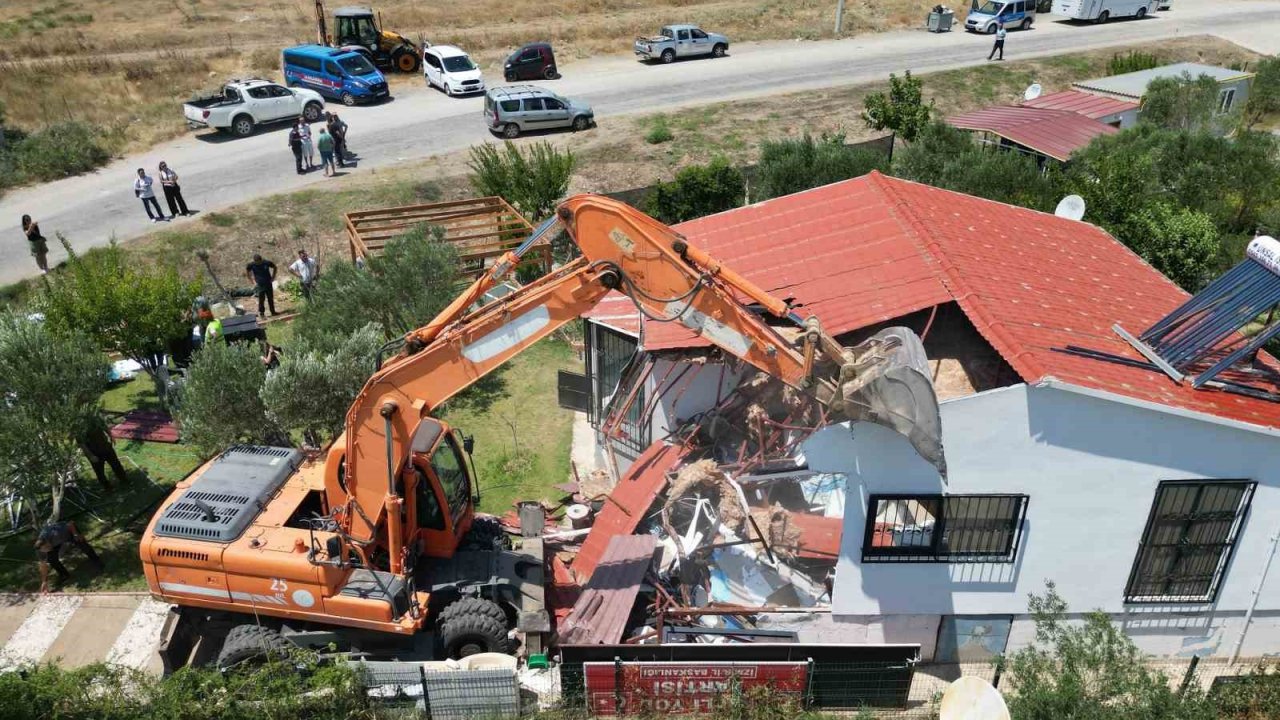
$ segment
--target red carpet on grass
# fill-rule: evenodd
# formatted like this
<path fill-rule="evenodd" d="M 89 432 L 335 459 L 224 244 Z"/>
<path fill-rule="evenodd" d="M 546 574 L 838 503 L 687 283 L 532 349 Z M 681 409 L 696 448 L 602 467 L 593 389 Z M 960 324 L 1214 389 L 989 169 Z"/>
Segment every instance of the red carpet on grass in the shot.
<path fill-rule="evenodd" d="M 169 443 L 179 443 L 179 434 L 178 429 L 172 418 L 167 414 L 162 412 L 134 410 L 124 414 L 122 421 L 111 427 L 110 432 L 112 438 Z"/>

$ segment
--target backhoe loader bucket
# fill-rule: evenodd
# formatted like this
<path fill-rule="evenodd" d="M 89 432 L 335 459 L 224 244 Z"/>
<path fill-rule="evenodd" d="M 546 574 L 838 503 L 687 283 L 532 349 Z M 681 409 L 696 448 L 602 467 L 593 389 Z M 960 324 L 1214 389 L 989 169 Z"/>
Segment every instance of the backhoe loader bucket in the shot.
<path fill-rule="evenodd" d="M 937 468 L 942 477 L 946 477 L 946 464 L 942 445 L 940 412 L 923 343 L 913 330 L 903 327 L 888 327 L 857 346 L 845 349 L 846 361 L 840 371 L 839 388 L 829 404 L 835 421 L 845 420 L 870 422 L 890 428 L 906 437 L 921 456 Z"/>

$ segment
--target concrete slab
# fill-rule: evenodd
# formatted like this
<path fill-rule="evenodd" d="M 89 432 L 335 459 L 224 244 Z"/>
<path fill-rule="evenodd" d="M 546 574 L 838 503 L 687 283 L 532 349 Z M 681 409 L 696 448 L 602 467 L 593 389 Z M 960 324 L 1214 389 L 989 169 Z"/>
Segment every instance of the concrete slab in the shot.
<path fill-rule="evenodd" d="M 29 615 L 35 606 L 38 596 L 32 595 L 6 595 L 0 597 L 0 649 L 4 646 Z"/>
<path fill-rule="evenodd" d="M 6 669 L 41 660 L 76 613 L 83 601 L 83 596 L 45 595 L 38 599 L 30 613 L 7 641 L 0 653 L 0 669 Z"/>
<path fill-rule="evenodd" d="M 115 640 L 106 656 L 107 662 L 126 666 L 137 669 L 147 670 L 154 666 L 158 671 L 162 669 L 157 650 L 161 630 L 168 613 L 169 605 L 148 597 L 142 599 Z"/>
<path fill-rule="evenodd" d="M 61 630 L 43 655 L 44 661 L 55 661 L 64 668 L 75 668 L 101 661 L 107 658 L 108 653 L 139 606 L 141 600 L 140 596 L 124 595 L 97 595 L 84 597 L 80 606 Z"/>

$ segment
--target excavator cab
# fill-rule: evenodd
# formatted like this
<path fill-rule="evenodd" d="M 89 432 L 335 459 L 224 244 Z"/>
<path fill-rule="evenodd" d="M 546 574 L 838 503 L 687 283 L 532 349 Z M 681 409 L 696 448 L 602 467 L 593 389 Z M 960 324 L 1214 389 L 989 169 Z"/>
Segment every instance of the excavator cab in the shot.
<path fill-rule="evenodd" d="M 417 45 L 395 32 L 381 29 L 372 9 L 365 7 L 343 7 L 334 11 L 335 29 L 334 43 L 339 47 L 358 51 L 366 55 L 380 68 L 393 68 L 402 72 L 413 72 L 418 69 L 420 60 Z"/>
<path fill-rule="evenodd" d="M 476 484 L 469 451 L 471 444 L 459 431 L 449 428 L 447 424 L 433 418 L 423 418 L 415 434 L 408 476 L 403 495 L 406 507 L 410 541 L 417 539 L 420 557 L 451 558 L 460 545 L 466 542 L 475 520 Z"/>

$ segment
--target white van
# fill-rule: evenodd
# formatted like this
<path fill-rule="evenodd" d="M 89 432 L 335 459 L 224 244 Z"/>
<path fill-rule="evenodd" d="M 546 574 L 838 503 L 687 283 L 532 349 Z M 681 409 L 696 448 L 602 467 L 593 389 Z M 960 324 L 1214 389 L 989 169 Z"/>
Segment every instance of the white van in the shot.
<path fill-rule="evenodd" d="M 429 45 L 424 48 L 422 67 L 427 85 L 438 87 L 448 95 L 455 96 L 464 94 L 485 92 L 485 86 L 480 68 L 471 59 L 466 52 L 455 46 L 449 45 Z"/>
<path fill-rule="evenodd" d="M 967 31 L 985 34 L 995 34 L 998 24 L 1003 23 L 1006 29 L 1030 29 L 1036 16 L 1036 0 L 987 0 L 968 14 L 965 25 Z"/>
<path fill-rule="evenodd" d="M 1054 0 L 1053 13 L 1069 19 L 1104 23 L 1111 19 L 1124 17 L 1143 18 L 1156 12 L 1162 0 Z"/>

